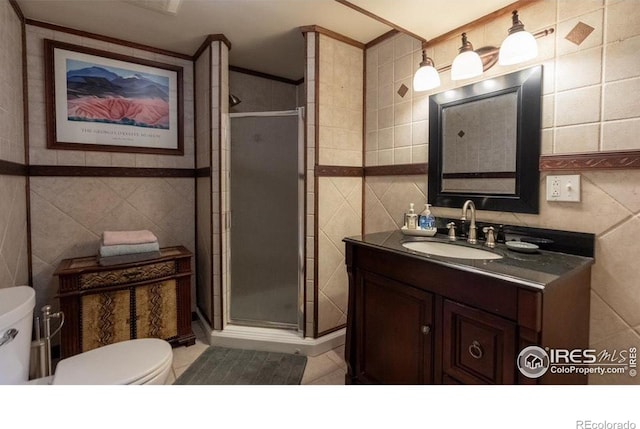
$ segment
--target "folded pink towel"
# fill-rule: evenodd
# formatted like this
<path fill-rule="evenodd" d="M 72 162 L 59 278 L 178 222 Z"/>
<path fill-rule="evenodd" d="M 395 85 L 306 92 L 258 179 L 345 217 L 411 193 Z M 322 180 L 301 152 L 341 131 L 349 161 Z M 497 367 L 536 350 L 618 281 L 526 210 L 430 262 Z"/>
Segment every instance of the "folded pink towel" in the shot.
<path fill-rule="evenodd" d="M 156 242 L 157 238 L 151 231 L 145 230 L 140 230 L 136 231 L 103 231 L 103 243 L 105 246 L 129 244 L 139 244 Z"/>

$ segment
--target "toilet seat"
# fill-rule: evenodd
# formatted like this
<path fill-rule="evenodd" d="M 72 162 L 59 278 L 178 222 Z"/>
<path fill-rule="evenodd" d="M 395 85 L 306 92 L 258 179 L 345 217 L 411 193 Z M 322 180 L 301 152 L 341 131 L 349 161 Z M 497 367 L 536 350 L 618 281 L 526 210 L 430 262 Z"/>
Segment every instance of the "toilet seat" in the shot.
<path fill-rule="evenodd" d="M 164 340 L 151 338 L 124 341 L 108 345 L 61 360 L 56 368 L 52 384 L 57 385 L 105 385 L 144 384 L 153 383 L 154 379 L 167 373 L 171 367 L 173 356 L 170 344 Z"/>

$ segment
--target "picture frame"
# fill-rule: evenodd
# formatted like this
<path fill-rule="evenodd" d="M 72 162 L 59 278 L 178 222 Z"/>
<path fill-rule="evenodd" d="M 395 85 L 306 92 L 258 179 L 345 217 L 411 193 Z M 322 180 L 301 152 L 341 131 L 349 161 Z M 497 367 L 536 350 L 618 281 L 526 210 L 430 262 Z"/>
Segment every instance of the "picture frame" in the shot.
<path fill-rule="evenodd" d="M 183 71 L 182 67 L 52 40 L 44 39 L 47 140 L 47 149 L 139 153 L 171 155 L 184 155 L 183 86 Z"/>

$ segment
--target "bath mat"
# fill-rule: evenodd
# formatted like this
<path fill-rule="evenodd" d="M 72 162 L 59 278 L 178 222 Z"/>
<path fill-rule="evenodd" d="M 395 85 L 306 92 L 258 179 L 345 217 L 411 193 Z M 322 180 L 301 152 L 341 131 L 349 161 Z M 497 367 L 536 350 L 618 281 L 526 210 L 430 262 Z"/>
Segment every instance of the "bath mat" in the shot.
<path fill-rule="evenodd" d="M 307 356 L 290 354 L 209 346 L 177 379 L 173 385 L 291 385 L 300 384 L 307 361 Z"/>

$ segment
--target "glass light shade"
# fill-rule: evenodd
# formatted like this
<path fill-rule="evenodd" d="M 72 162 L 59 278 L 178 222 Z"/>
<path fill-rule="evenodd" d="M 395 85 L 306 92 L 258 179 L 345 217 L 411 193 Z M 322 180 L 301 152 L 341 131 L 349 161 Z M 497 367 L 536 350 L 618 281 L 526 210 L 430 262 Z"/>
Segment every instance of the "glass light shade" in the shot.
<path fill-rule="evenodd" d="M 535 38 L 531 33 L 524 31 L 519 31 L 511 34 L 504 40 L 500 48 L 498 63 L 501 65 L 511 65 L 516 64 L 530 60 L 536 57 L 538 53 L 537 43 Z"/>
<path fill-rule="evenodd" d="M 455 58 L 451 67 L 451 80 L 458 80 L 467 79 L 479 76 L 483 73 L 483 64 L 478 54 L 471 50 L 460 53 L 456 58 Z"/>
<path fill-rule="evenodd" d="M 437 71 L 434 67 L 429 65 L 425 65 L 420 67 L 416 72 L 414 76 L 413 83 L 413 87 L 414 91 L 426 91 L 440 86 L 440 80 L 439 75 Z"/>

